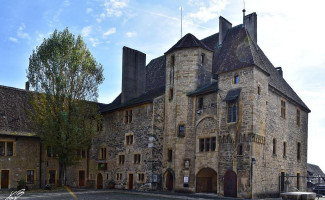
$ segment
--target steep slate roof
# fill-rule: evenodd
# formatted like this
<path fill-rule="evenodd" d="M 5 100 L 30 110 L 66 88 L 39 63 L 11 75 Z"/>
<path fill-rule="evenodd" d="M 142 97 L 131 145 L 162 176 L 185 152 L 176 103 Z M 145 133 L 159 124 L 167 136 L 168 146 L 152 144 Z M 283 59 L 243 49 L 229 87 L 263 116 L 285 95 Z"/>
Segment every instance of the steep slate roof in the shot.
<path fill-rule="evenodd" d="M 161 56 L 159 57 L 154 59 L 150 61 L 148 65 L 146 67 L 146 92 L 165 86 L 166 71 L 165 62 L 165 56 Z"/>
<path fill-rule="evenodd" d="M 240 97 L 241 88 L 237 88 L 235 89 L 229 90 L 225 98 L 225 99 L 222 100 L 224 101 L 230 101 L 238 99 L 239 95 Z"/>
<path fill-rule="evenodd" d="M 31 108 L 28 102 L 28 93 L 26 90 L 10 87 L 0 85 L 0 135 L 12 136 L 33 137 L 39 137 L 34 133 L 32 131 L 28 118 L 27 114 L 27 110 Z M 108 105 L 100 103 L 95 102 L 91 103 L 96 103 L 99 108 L 100 109 Z"/>
<path fill-rule="evenodd" d="M 219 91 L 218 90 L 218 82 L 214 82 L 210 84 L 209 84 L 197 89 L 197 90 L 187 93 L 187 96 L 192 96 L 205 94 L 215 92 Z"/>
<path fill-rule="evenodd" d="M 30 126 L 28 122 L 27 109 L 29 108 L 28 99 L 28 95 L 26 90 L 19 89 L 5 86 L 0 86 L 0 135 L 28 136 L 34 136 L 34 134 L 31 134 L 31 130 Z"/>
<path fill-rule="evenodd" d="M 180 49 L 194 47 L 200 47 L 207 50 L 212 51 L 214 50 L 212 49 L 206 45 L 206 44 L 199 40 L 193 35 L 189 33 L 183 37 L 172 47 L 164 54 L 166 54 L 177 49 Z"/>
<path fill-rule="evenodd" d="M 321 170 L 319 166 L 313 164 L 307 163 L 307 172 L 312 176 L 318 176 L 325 177 L 325 175 L 322 170 Z"/>
<path fill-rule="evenodd" d="M 284 96 L 302 106 L 305 111 L 310 112 L 310 110 L 284 79 L 275 68 L 257 44 L 253 42 L 249 34 L 246 29 L 242 25 L 238 25 L 228 30 L 226 37 L 221 47 L 218 47 L 218 40 L 217 33 L 202 40 L 207 45 L 214 47 L 213 73 L 219 74 L 239 69 L 244 67 L 251 66 L 256 66 L 268 75 L 270 76 L 269 85 L 273 88 L 279 92 Z M 215 44 L 207 44 L 212 41 Z"/>
<path fill-rule="evenodd" d="M 109 104 L 101 110 L 99 111 L 103 114 L 104 113 L 113 111 L 129 107 L 142 104 L 149 103 L 153 102 L 154 98 L 158 97 L 164 94 L 165 92 L 165 86 L 158 88 L 145 93 L 138 97 L 132 99 L 124 103 L 121 103 L 121 94 L 110 104 Z"/>
<path fill-rule="evenodd" d="M 251 38 L 246 28 L 244 28 L 241 24 L 228 30 L 228 31 L 222 45 L 219 46 L 219 33 L 214 34 L 199 41 L 193 34 L 187 34 L 165 53 L 166 54 L 174 50 L 193 47 L 200 47 L 214 52 L 213 63 L 212 70 L 214 74 L 219 74 L 235 70 L 249 66 L 255 66 L 262 70 L 265 74 L 269 76 L 269 86 L 285 97 L 301 106 L 305 111 L 309 112 L 311 111 L 279 73 L 260 48 Z M 165 86 L 165 73 L 166 67 L 165 56 L 161 56 L 152 60 L 146 67 L 146 93 L 137 98 L 140 102 L 146 99 L 146 95 L 149 95 L 152 102 L 152 94 L 158 94 L 154 92 Z M 109 107 L 101 110 L 106 111 L 122 108 L 120 96 L 119 96 L 112 103 L 107 106 Z M 204 86 L 187 94 L 189 96 L 194 95 L 198 95 L 211 89 L 216 83 Z M 130 102 L 126 102 L 125 106 L 131 106 Z M 137 101 L 132 101 L 133 103 L 137 104 Z M 164 94 L 160 92 L 158 96 Z"/>

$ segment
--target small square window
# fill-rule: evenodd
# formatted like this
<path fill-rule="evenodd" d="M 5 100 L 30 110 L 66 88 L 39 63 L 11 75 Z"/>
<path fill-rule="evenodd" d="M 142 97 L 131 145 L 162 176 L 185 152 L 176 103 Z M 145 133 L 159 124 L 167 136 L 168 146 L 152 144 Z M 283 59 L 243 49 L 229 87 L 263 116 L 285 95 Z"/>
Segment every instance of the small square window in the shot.
<path fill-rule="evenodd" d="M 134 154 L 134 164 L 140 164 L 141 159 L 141 155 L 139 154 Z"/>
<path fill-rule="evenodd" d="M 185 137 L 185 126 L 183 125 L 179 125 L 178 136 L 181 137 Z"/>
<path fill-rule="evenodd" d="M 300 118 L 301 113 L 300 115 L 300 109 L 297 109 L 296 114 L 296 122 L 299 127 L 301 122 L 301 116 Z"/>
<path fill-rule="evenodd" d="M 124 119 L 124 123 L 131 123 L 133 118 L 132 115 L 132 110 L 126 110 L 125 112 Z"/>
<path fill-rule="evenodd" d="M 124 155 L 119 155 L 119 163 L 120 165 L 124 165 L 125 157 Z"/>
<path fill-rule="evenodd" d="M 297 144 L 297 160 L 300 160 L 301 158 L 301 144 L 299 141 Z"/>
<path fill-rule="evenodd" d="M 169 91 L 169 100 L 172 100 L 173 98 L 173 88 L 170 88 Z"/>
<path fill-rule="evenodd" d="M 273 155 L 276 155 L 276 151 L 277 153 L 276 148 L 276 139 L 274 137 L 273 142 Z"/>
<path fill-rule="evenodd" d="M 138 176 L 138 182 L 144 182 L 144 177 L 145 177 L 144 173 L 139 173 Z"/>
<path fill-rule="evenodd" d="M 201 55 L 201 64 L 204 64 L 205 62 L 205 54 L 203 52 Z"/>
<path fill-rule="evenodd" d="M 281 116 L 282 118 L 286 118 L 286 102 L 283 100 L 281 100 Z"/>
<path fill-rule="evenodd" d="M 27 170 L 27 179 L 26 183 L 29 184 L 34 184 L 34 170 Z"/>
<path fill-rule="evenodd" d="M 198 109 L 201 110 L 202 110 L 204 105 L 204 101 L 203 97 L 200 97 L 199 100 L 198 105 Z"/>
<path fill-rule="evenodd" d="M 234 77 L 234 84 L 238 84 L 239 82 L 239 77 L 240 76 L 236 75 Z"/>
<path fill-rule="evenodd" d="M 100 148 L 99 155 L 99 159 L 102 160 L 106 160 L 106 152 L 107 152 L 106 148 Z"/>
<path fill-rule="evenodd" d="M 172 149 L 168 149 L 168 162 L 172 162 Z"/>

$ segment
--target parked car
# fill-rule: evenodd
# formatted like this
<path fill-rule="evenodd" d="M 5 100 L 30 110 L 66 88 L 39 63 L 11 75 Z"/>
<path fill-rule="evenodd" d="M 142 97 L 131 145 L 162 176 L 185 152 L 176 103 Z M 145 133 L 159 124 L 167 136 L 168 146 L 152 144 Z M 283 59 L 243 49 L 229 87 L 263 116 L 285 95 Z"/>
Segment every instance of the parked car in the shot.
<path fill-rule="evenodd" d="M 321 196 L 325 195 L 325 185 L 317 185 L 313 188 L 313 192 L 317 194 L 317 196 Z"/>

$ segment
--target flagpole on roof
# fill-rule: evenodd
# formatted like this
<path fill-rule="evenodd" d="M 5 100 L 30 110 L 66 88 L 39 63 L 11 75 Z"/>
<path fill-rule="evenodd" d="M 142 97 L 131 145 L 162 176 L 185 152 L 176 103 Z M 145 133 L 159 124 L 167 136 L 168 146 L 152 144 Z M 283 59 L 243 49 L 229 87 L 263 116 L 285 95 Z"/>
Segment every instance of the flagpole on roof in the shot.
<path fill-rule="evenodd" d="M 182 37 L 182 7 L 179 8 L 181 12 L 181 39 Z"/>

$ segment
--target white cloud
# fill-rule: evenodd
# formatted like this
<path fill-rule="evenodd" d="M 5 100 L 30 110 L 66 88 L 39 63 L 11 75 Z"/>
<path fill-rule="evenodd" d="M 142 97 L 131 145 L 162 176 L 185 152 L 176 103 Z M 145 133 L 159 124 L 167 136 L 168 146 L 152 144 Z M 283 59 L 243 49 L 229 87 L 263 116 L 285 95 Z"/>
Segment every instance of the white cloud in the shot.
<path fill-rule="evenodd" d="M 91 26 L 88 26 L 84 27 L 81 31 L 81 35 L 84 37 L 88 37 L 92 30 L 92 27 Z"/>
<path fill-rule="evenodd" d="M 224 10 L 227 4 L 228 4 L 228 0 L 210 0 L 207 2 L 200 1 L 194 0 L 190 0 L 189 3 L 189 4 L 193 6 L 196 6 L 200 9 L 198 11 L 189 13 L 185 18 L 195 20 L 197 20 L 205 23 L 213 19 L 215 19 L 219 17 L 222 10 Z"/>
<path fill-rule="evenodd" d="M 70 1 L 69 0 L 65 0 L 63 3 L 63 6 L 66 7 L 70 6 Z"/>
<path fill-rule="evenodd" d="M 137 33 L 135 32 L 128 32 L 127 31 L 126 36 L 130 38 L 133 37 L 137 36 Z"/>
<path fill-rule="evenodd" d="M 123 8 L 127 7 L 129 1 L 127 0 L 108 0 L 110 1 L 105 1 L 104 6 L 104 12 L 100 14 L 98 18 L 95 20 L 100 23 L 104 18 L 109 17 L 118 17 L 122 15 L 123 13 Z"/>
<path fill-rule="evenodd" d="M 103 34 L 104 39 L 105 37 L 115 33 L 116 32 L 116 28 L 114 27 L 108 30 L 104 33 Z"/>
<path fill-rule="evenodd" d="M 24 30 L 26 27 L 24 23 L 23 22 L 19 28 L 18 28 L 17 32 L 17 36 L 22 39 L 26 39 L 30 40 L 30 37 L 28 33 L 26 32 L 24 32 Z"/>
<path fill-rule="evenodd" d="M 9 37 L 9 40 L 13 42 L 18 43 L 18 39 L 13 37 Z"/>
<path fill-rule="evenodd" d="M 93 47 L 95 47 L 99 44 L 101 44 L 101 42 L 98 42 L 100 41 L 96 38 L 89 38 L 89 40 L 91 43 Z"/>
<path fill-rule="evenodd" d="M 87 8 L 86 11 L 87 14 L 91 13 L 93 10 L 92 8 Z"/>

